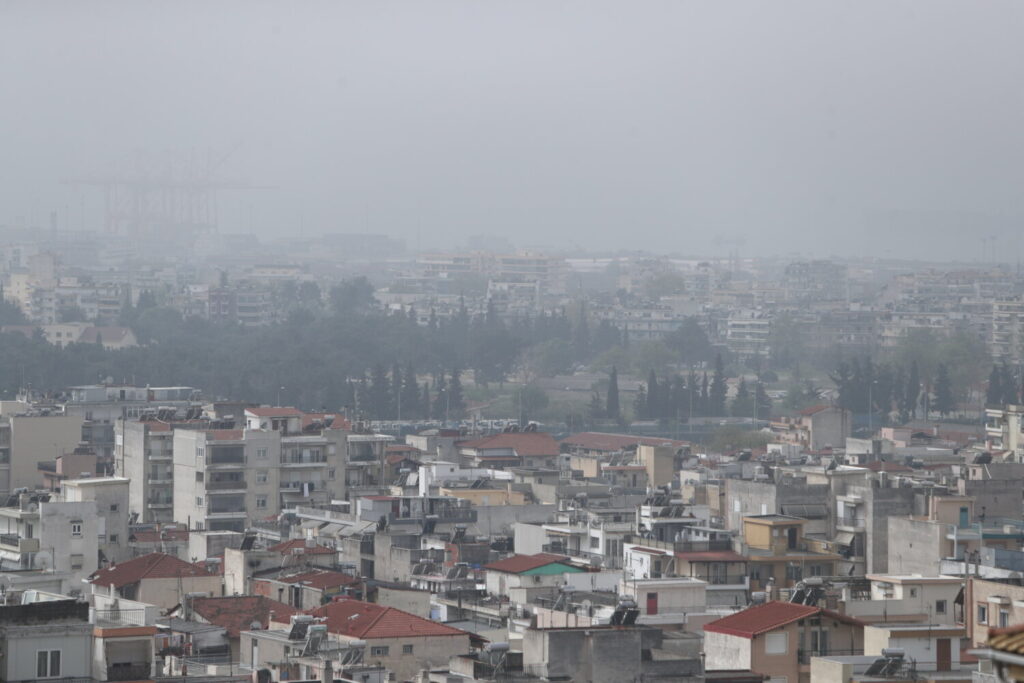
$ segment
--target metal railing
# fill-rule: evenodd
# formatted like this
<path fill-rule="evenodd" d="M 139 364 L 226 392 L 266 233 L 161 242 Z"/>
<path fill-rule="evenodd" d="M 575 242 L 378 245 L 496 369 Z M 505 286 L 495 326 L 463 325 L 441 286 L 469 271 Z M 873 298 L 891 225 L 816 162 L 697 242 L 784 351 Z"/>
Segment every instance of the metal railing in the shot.
<path fill-rule="evenodd" d="M 721 551 L 728 551 L 732 550 L 732 542 L 729 538 L 719 540 L 681 541 L 673 543 L 675 552 L 698 552 Z"/>
<path fill-rule="evenodd" d="M 124 665 L 116 664 L 107 667 L 106 674 L 108 681 L 128 681 L 145 680 L 151 678 L 151 665 L 144 663 L 137 663 Z"/>
<path fill-rule="evenodd" d="M 864 654 L 863 649 L 846 649 L 826 648 L 822 650 L 798 649 L 798 659 L 800 664 L 809 664 L 811 658 L 816 657 L 860 656 Z"/>
<path fill-rule="evenodd" d="M 214 480 L 212 479 L 206 482 L 206 491 L 231 490 L 247 490 L 247 483 L 244 479 L 234 480 Z"/>
<path fill-rule="evenodd" d="M 98 609 L 94 610 L 95 622 L 97 626 L 142 626 L 146 625 L 146 609 L 140 609 L 130 608 L 128 609 Z"/>

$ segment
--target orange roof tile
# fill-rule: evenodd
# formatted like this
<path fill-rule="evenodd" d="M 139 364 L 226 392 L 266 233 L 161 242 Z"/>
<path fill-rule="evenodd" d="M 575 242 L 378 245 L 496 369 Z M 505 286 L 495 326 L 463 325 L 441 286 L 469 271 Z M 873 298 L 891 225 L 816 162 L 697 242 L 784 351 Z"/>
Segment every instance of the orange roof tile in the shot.
<path fill-rule="evenodd" d="M 815 615 L 823 615 L 841 622 L 856 625 L 864 625 L 860 620 L 818 607 L 785 602 L 774 601 L 758 605 L 705 624 L 704 630 L 707 631 L 749 638 L 768 632 L 790 623 Z"/>
<path fill-rule="evenodd" d="M 392 638 L 425 637 L 471 636 L 468 632 L 406 612 L 393 608 L 351 599 L 339 599 L 310 611 L 313 616 L 325 618 L 329 632 L 367 640 Z"/>
<path fill-rule="evenodd" d="M 121 563 L 97 570 L 90 578 L 91 583 L 98 585 L 120 587 L 136 583 L 145 578 L 157 579 L 196 576 L 214 577 L 210 572 L 178 558 L 164 553 L 151 553 Z"/>

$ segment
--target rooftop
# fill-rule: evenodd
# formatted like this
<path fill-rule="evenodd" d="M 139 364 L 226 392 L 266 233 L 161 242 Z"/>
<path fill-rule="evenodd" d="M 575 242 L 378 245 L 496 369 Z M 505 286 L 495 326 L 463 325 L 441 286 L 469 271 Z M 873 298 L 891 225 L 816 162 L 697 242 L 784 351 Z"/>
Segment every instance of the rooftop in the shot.
<path fill-rule="evenodd" d="M 470 635 L 467 632 L 393 608 L 356 600 L 342 599 L 333 601 L 309 612 L 312 616 L 325 618 L 329 632 L 361 639 L 375 639 L 432 636 L 438 637 Z"/>
<path fill-rule="evenodd" d="M 251 630 L 255 622 L 259 622 L 261 629 L 267 629 L 271 620 L 282 623 L 287 623 L 291 615 L 301 613 L 295 608 L 263 596 L 231 596 L 225 597 L 193 598 L 191 602 L 192 612 L 207 622 L 227 629 L 229 637 L 237 637 L 241 631 Z"/>
<path fill-rule="evenodd" d="M 823 615 L 843 623 L 858 625 L 864 625 L 858 620 L 818 607 L 785 602 L 774 601 L 758 605 L 705 624 L 704 631 L 750 638 L 776 629 L 790 623 L 816 615 Z"/>
<path fill-rule="evenodd" d="M 483 566 L 485 570 L 517 574 L 552 564 L 568 562 L 569 558 L 565 556 L 546 553 L 540 553 L 532 555 L 515 555 Z"/>
<path fill-rule="evenodd" d="M 162 553 L 151 553 L 121 563 L 97 570 L 90 578 L 91 583 L 98 585 L 120 587 L 136 583 L 146 578 L 154 579 L 204 576 L 211 577 L 215 575 L 202 568 L 173 556 Z"/>

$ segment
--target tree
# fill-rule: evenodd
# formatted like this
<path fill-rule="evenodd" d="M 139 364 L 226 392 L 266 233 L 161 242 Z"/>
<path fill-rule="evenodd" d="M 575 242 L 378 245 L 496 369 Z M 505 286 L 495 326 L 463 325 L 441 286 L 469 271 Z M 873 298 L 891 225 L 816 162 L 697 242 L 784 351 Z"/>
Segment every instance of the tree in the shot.
<path fill-rule="evenodd" d="M 383 364 L 377 363 L 372 370 L 368 392 L 368 416 L 372 419 L 382 420 L 387 418 L 389 414 L 390 398 L 390 385 Z"/>
<path fill-rule="evenodd" d="M 936 411 L 944 417 L 955 411 L 955 400 L 949 374 L 945 364 L 939 364 L 936 376 L 934 382 L 934 397 L 933 406 Z"/>
<path fill-rule="evenodd" d="M 342 281 L 330 290 L 330 297 L 331 307 L 335 315 L 348 315 L 365 311 L 375 306 L 374 288 L 366 277 L 361 276 L 356 278 Z"/>
<path fill-rule="evenodd" d="M 708 397 L 708 403 L 709 415 L 714 416 L 721 416 L 726 414 L 726 395 L 727 391 L 725 374 L 723 361 L 720 352 L 715 359 L 715 367 Z"/>
<path fill-rule="evenodd" d="M 770 420 L 772 412 L 773 403 L 766 390 L 763 382 L 757 381 L 754 396 L 757 420 Z"/>
<path fill-rule="evenodd" d="M 599 392 L 597 391 L 593 391 L 588 408 L 588 416 L 593 420 L 599 420 L 605 418 L 606 414 L 606 408 Z"/>
<path fill-rule="evenodd" d="M 621 416 L 620 414 L 619 395 L 617 372 L 617 368 L 613 365 L 610 375 L 606 401 L 606 416 L 610 419 L 619 420 Z"/>
<path fill-rule="evenodd" d="M 686 317 L 678 329 L 667 336 L 665 344 L 675 355 L 678 361 L 686 365 L 692 365 L 711 361 L 714 356 L 714 350 L 706 334 L 695 317 Z"/>
<path fill-rule="evenodd" d="M 745 378 L 742 378 L 737 388 L 737 392 L 732 402 L 732 415 L 735 417 L 751 417 L 753 412 L 754 406 Z"/>
<path fill-rule="evenodd" d="M 466 409 L 461 382 L 461 370 L 457 368 L 451 372 L 448 388 L 448 410 L 451 417 L 460 418 L 464 416 Z"/>
<path fill-rule="evenodd" d="M 647 397 L 647 393 L 644 385 L 641 385 L 638 390 L 634 399 L 634 415 L 639 419 L 649 419 L 649 413 Z"/>
<path fill-rule="evenodd" d="M 921 386 L 918 366 L 916 360 L 912 362 L 910 372 L 908 376 L 905 393 L 903 397 L 903 403 L 901 407 L 901 421 L 905 423 L 916 416 L 921 390 Z"/>
<path fill-rule="evenodd" d="M 404 419 L 416 418 L 421 416 L 421 407 L 419 387 L 416 377 L 414 369 L 411 363 L 407 363 L 404 370 L 401 391 L 401 414 Z"/>
<path fill-rule="evenodd" d="M 994 364 L 990 373 L 988 383 L 986 394 L 986 405 L 1001 405 L 1003 396 L 1002 379 L 1002 375 L 998 366 Z"/>
<path fill-rule="evenodd" d="M 649 373 L 646 389 L 645 414 L 642 416 L 648 419 L 654 419 L 661 416 L 662 403 L 661 402 L 661 392 L 655 371 L 652 369 Z"/>

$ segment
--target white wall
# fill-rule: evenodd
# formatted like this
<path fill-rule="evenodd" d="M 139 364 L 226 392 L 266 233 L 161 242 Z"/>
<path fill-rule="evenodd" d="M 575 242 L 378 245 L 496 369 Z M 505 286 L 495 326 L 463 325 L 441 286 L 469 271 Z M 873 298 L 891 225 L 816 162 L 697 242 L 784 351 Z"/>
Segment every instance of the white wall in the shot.
<path fill-rule="evenodd" d="M 751 640 L 746 638 L 713 632 L 705 632 L 704 638 L 705 668 L 709 670 L 749 670 L 751 665 Z"/>

